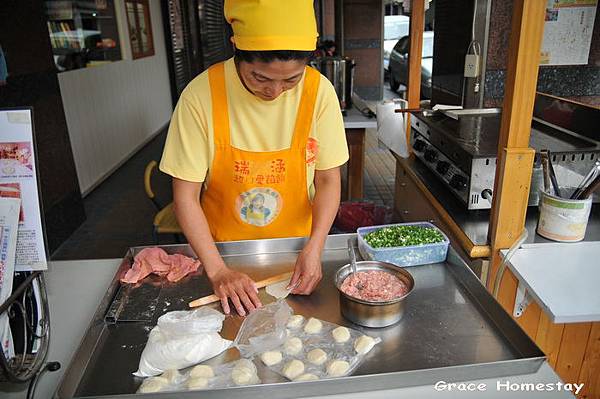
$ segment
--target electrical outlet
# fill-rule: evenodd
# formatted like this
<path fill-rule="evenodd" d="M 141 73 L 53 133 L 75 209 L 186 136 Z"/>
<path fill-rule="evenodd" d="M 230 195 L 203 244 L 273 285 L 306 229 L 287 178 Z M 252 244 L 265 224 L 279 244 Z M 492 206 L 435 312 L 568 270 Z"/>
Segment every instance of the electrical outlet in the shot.
<path fill-rule="evenodd" d="M 479 74 L 480 56 L 473 54 L 467 54 L 465 58 L 464 71 L 464 77 L 469 78 L 474 78 L 480 75 Z"/>

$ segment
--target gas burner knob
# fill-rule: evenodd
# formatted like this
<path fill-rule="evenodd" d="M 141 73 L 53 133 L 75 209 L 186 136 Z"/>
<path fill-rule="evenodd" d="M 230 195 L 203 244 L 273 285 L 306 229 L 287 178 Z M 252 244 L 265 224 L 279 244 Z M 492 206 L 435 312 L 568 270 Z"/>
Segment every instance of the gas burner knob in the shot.
<path fill-rule="evenodd" d="M 465 177 L 457 174 L 450 179 L 449 184 L 451 187 L 459 191 L 460 191 L 466 188 L 467 180 Z"/>
<path fill-rule="evenodd" d="M 450 167 L 450 163 L 445 161 L 439 161 L 436 166 L 436 171 L 441 174 L 444 175 L 449 171 Z"/>
<path fill-rule="evenodd" d="M 424 150 L 426 146 L 426 143 L 423 141 L 419 139 L 416 139 L 413 145 L 414 150 L 418 151 L 420 152 Z"/>
<path fill-rule="evenodd" d="M 437 161 L 438 155 L 437 151 L 429 149 L 430 150 L 426 150 L 424 154 L 424 158 L 428 161 L 433 163 L 433 162 Z"/>

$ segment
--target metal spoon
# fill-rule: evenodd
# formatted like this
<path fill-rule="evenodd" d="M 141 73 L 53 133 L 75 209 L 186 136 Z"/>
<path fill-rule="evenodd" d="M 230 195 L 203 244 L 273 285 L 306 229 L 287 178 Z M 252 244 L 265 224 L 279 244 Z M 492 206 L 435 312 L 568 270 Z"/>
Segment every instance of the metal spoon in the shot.
<path fill-rule="evenodd" d="M 357 273 L 356 258 L 356 256 L 354 250 L 353 240 L 351 238 L 347 240 L 348 246 L 348 251 L 351 264 L 352 270 L 354 274 Z"/>
<path fill-rule="evenodd" d="M 353 240 L 352 239 L 348 239 L 348 251 L 353 274 L 357 274 L 356 256 L 354 250 Z M 361 291 L 363 288 L 362 284 L 359 282 L 357 282 L 356 285 L 357 290 Z"/>

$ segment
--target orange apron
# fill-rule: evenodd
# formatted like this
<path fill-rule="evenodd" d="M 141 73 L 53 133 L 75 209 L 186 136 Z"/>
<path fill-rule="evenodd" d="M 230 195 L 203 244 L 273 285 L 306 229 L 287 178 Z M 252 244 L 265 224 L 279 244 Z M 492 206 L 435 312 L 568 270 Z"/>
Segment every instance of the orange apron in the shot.
<path fill-rule="evenodd" d="M 214 139 L 215 146 L 214 157 L 210 170 L 210 179 L 201 199 L 201 204 L 215 241 L 229 241 L 254 239 L 309 236 L 311 230 L 312 210 L 307 188 L 306 163 L 306 151 L 320 78 L 319 71 L 306 67 L 303 89 L 290 148 L 278 151 L 254 152 L 234 148 L 231 144 L 227 98 L 223 62 L 211 67 L 208 72 L 211 92 Z"/>

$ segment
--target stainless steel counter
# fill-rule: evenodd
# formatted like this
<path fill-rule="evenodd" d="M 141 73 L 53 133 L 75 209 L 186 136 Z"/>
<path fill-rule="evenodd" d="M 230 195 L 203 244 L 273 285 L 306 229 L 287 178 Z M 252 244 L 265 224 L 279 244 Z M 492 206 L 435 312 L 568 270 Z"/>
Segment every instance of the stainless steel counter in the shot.
<path fill-rule="evenodd" d="M 344 127 L 346 129 L 356 129 L 373 128 L 377 128 L 377 121 L 375 117 L 367 117 L 354 107 L 346 111 L 346 113 L 343 117 Z"/>
<path fill-rule="evenodd" d="M 430 385 L 440 380 L 459 381 L 536 373 L 544 361 L 542 353 L 491 297 L 464 263 L 451 249 L 447 263 L 409 267 L 415 279 L 416 289 L 407 300 L 407 309 L 404 319 L 398 324 L 382 329 L 368 329 L 353 325 L 340 316 L 337 292 L 331 282 L 336 269 L 347 262 L 346 241 L 349 235 L 329 236 L 323 256 L 324 280 L 311 296 L 295 296 L 287 300 L 296 312 L 359 329 L 381 338 L 383 342 L 377 346 L 352 377 L 305 383 L 283 383 L 282 378 L 259 365 L 259 374 L 265 385 L 241 388 L 200 392 L 177 393 L 177 397 L 225 397 L 229 398 L 268 395 L 273 398 L 306 396 L 403 388 L 419 385 Z M 131 296 L 139 288 L 148 299 L 147 309 L 154 307 L 153 313 L 140 315 L 148 321 L 105 323 L 104 316 L 119 288 L 118 278 L 129 265 L 129 258 L 121 266 L 99 307 L 87 333 L 68 370 L 59 390 L 59 397 L 109 396 L 134 393 L 141 381 L 130 374 L 135 370 L 149 331 L 158 317 L 168 311 L 185 309 L 188 301 L 208 293 L 210 289 L 203 276 L 192 276 L 175 285 L 156 281 L 130 291 Z M 303 239 L 278 239 L 219 244 L 227 264 L 256 278 L 292 268 L 303 243 Z M 232 339 L 241 321 L 239 317 L 231 316 L 226 319 L 224 336 Z M 223 362 L 237 357 L 237 350 L 231 350 L 210 361 Z M 188 246 L 168 246 L 167 250 L 189 253 Z M 261 291 L 262 299 L 267 301 L 267 296 Z M 156 397 L 171 397 L 164 393 Z"/>
<path fill-rule="evenodd" d="M 465 205 L 458 200 L 438 179 L 430 170 L 417 159 L 409 159 L 403 161 L 421 180 L 428 189 L 446 210 L 450 216 L 465 233 L 474 245 L 487 245 L 490 214 L 490 210 L 482 210 L 468 211 Z M 526 227 L 529 233 L 527 243 L 555 243 L 536 234 L 536 230 L 538 215 L 538 211 L 537 207 L 529 207 L 526 218 Z M 584 241 L 600 241 L 600 204 L 594 204 L 591 213 Z"/>

